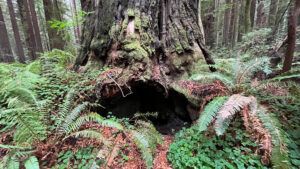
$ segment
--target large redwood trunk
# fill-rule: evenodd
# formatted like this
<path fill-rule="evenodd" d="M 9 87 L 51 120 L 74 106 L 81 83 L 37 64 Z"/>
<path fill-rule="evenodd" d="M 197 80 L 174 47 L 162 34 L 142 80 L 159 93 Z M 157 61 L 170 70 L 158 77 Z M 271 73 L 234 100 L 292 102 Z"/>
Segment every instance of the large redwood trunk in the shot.
<path fill-rule="evenodd" d="M 105 80 L 97 81 L 95 89 L 98 97 L 102 100 L 114 98 L 118 95 L 120 98 L 130 97 L 129 94 L 143 92 L 154 88 L 156 92 L 163 94 L 170 101 L 170 97 L 174 97 L 175 100 L 181 96 L 186 100 L 174 105 L 184 104 L 184 112 L 188 112 L 192 120 L 196 120 L 197 114 L 192 111 L 199 112 L 200 104 L 218 95 L 224 94 L 224 87 L 221 83 L 205 84 L 199 84 L 185 80 L 191 75 L 200 71 L 210 71 L 209 69 L 205 70 L 199 70 L 197 66 L 203 64 L 215 64 L 208 51 L 203 44 L 203 36 L 197 21 L 197 1 L 183 0 L 178 0 L 174 1 L 168 0 L 88 0 L 81 1 L 84 11 L 93 13 L 88 15 L 83 26 L 81 42 L 82 47 L 76 60 L 75 69 L 85 65 L 89 68 L 100 69 L 105 66 L 114 68 L 106 71 L 100 78 Z M 148 97 L 141 94 L 137 96 L 133 95 L 132 97 Z M 136 103 L 144 99 L 136 99 Z M 155 97 L 150 102 L 156 101 Z"/>

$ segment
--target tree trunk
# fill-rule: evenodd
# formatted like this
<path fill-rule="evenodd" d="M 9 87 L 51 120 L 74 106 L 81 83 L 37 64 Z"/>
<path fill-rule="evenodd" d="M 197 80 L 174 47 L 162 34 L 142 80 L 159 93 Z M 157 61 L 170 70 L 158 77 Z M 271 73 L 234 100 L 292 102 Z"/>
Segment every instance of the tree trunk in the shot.
<path fill-rule="evenodd" d="M 65 41 L 58 33 L 57 29 L 51 28 L 50 29 L 50 25 L 49 21 L 51 21 L 54 19 L 59 20 L 57 21 L 62 21 L 62 17 L 61 19 L 59 8 L 58 10 L 54 5 L 58 3 L 56 2 L 53 3 L 51 0 L 43 0 L 43 2 L 45 14 L 46 21 L 48 22 L 47 25 L 48 35 L 50 43 L 50 48 L 53 49 L 59 49 L 63 50 L 66 42 Z"/>
<path fill-rule="evenodd" d="M 231 0 L 226 0 L 226 2 L 227 8 L 225 9 L 224 20 L 223 38 L 223 44 L 226 45 L 228 44 L 229 39 L 229 35 L 230 19 L 230 11 L 231 7 L 230 9 Z"/>
<path fill-rule="evenodd" d="M 237 25 L 238 19 L 238 6 L 239 0 L 234 0 L 233 3 L 231 14 L 230 27 L 229 32 L 229 36 L 231 44 L 232 49 L 235 45 L 238 29 L 238 23 Z"/>
<path fill-rule="evenodd" d="M 86 65 L 86 67 L 100 69 L 104 66 L 114 67 L 101 74 L 103 81 L 95 81 L 95 90 L 98 98 L 102 100 L 115 98 L 117 94 L 120 98 L 129 97 L 128 94 L 148 91 L 150 86 L 155 89 L 155 92 L 163 93 L 165 98 L 179 99 L 172 94 L 179 93 L 181 97 L 194 99 L 205 98 L 209 96 L 216 96 L 224 91 L 223 85 L 217 84 L 202 85 L 184 80 L 191 75 L 199 71 L 196 66 L 200 64 L 214 64 L 213 59 L 203 44 L 203 38 L 197 20 L 197 11 L 192 7 L 196 3 L 189 0 L 179 0 L 175 1 L 167 0 L 100 0 L 96 1 L 92 0 L 87 0 L 82 3 L 84 11 L 89 12 L 94 11 L 94 13 L 87 16 L 82 31 L 81 48 L 75 64 L 74 69 L 78 69 L 82 65 Z M 194 104 L 199 107 L 200 104 Z"/>
<path fill-rule="evenodd" d="M 278 5 L 276 4 L 278 4 L 278 0 L 271 0 L 270 5 L 269 16 L 268 23 L 269 27 L 277 26 L 275 25 L 276 19 L 276 17 Z"/>
<path fill-rule="evenodd" d="M 210 7 L 209 9 L 204 11 L 204 14 L 203 23 L 206 39 L 206 44 L 211 47 L 213 46 L 216 38 L 215 39 L 214 32 L 215 32 L 214 29 L 215 15 L 214 17 L 215 9 L 214 1 L 208 1 L 204 3 L 206 4 L 201 3 L 204 5 L 206 5 Z"/>
<path fill-rule="evenodd" d="M 264 5 L 264 1 L 260 1 L 259 5 L 258 3 L 257 12 L 257 17 L 256 24 L 258 28 L 266 27 L 265 26 L 266 22 L 266 18 L 264 8 L 265 8 Z"/>
<path fill-rule="evenodd" d="M 197 2 L 198 6 L 197 7 L 198 11 L 197 9 L 198 13 L 198 24 L 200 28 L 201 33 L 203 36 L 203 40 L 204 46 L 206 44 L 205 35 L 204 29 L 202 21 L 202 14 L 201 16 L 202 9 L 201 0 L 196 0 L 199 2 Z"/>
<path fill-rule="evenodd" d="M 239 14 L 238 33 L 237 41 L 240 42 L 242 41 L 242 36 L 244 35 L 245 31 L 245 8 L 246 4 L 244 3 L 247 3 L 243 0 L 240 1 L 239 10 Z"/>
<path fill-rule="evenodd" d="M 255 21 L 256 7 L 256 1 L 258 0 L 252 0 L 251 3 L 251 15 L 250 13 L 251 17 L 250 15 L 251 21 L 251 28 L 254 29 L 255 25 Z"/>
<path fill-rule="evenodd" d="M 300 2 L 299 0 L 295 0 L 294 10 L 290 10 L 290 12 L 288 24 L 288 37 L 287 41 L 288 45 L 285 56 L 282 72 L 286 72 L 292 69 L 292 63 L 295 50 L 296 38 L 296 30 L 298 17 L 300 13 Z"/>
<path fill-rule="evenodd" d="M 24 7 L 24 8 L 26 15 L 27 32 L 29 36 L 30 39 L 28 40 L 29 44 L 29 46 L 31 53 L 30 58 L 31 60 L 35 60 L 37 58 L 36 51 L 37 53 L 36 40 L 33 27 L 32 22 L 29 6 L 28 1 L 26 0 L 22 0 Z"/>
<path fill-rule="evenodd" d="M 31 13 L 32 23 L 35 35 L 36 42 L 37 52 L 41 52 L 42 53 L 43 51 L 42 42 L 40 34 L 39 24 L 37 19 L 37 15 L 35 9 L 34 1 L 32 0 L 28 0 L 29 5 Z"/>
<path fill-rule="evenodd" d="M 74 0 L 72 0 L 72 6 L 74 15 L 75 23 L 76 21 L 75 29 L 75 33 L 76 41 L 79 45 L 80 41 L 80 31 L 78 18 L 76 1 Z"/>
<path fill-rule="evenodd" d="M 25 11 L 25 9 L 24 0 L 17 0 L 18 7 L 21 20 L 22 26 L 21 26 L 25 36 L 25 40 L 26 48 L 27 48 L 29 53 L 27 54 L 29 55 L 31 60 L 34 60 L 36 54 L 35 53 L 35 41 L 34 37 L 30 36 L 32 35 L 28 21 L 27 15 Z"/>
<path fill-rule="evenodd" d="M 25 63 L 25 57 L 22 43 L 21 38 L 19 33 L 19 29 L 17 23 L 15 14 L 12 2 L 12 0 L 7 0 L 7 3 L 8 7 L 11 20 L 13 30 L 16 43 L 17 49 L 17 53 L 19 58 L 19 62 L 24 63 Z"/>
<path fill-rule="evenodd" d="M 245 18 L 244 22 L 245 32 L 243 33 L 247 33 L 250 32 L 251 24 L 251 0 L 246 0 L 245 9 Z"/>
<path fill-rule="evenodd" d="M 8 35 L 4 18 L 2 13 L 2 9 L 0 5 L 0 38 L 1 36 L 0 45 L 0 61 L 3 62 L 14 62 L 14 56 L 13 58 L 12 50 L 10 44 Z"/>

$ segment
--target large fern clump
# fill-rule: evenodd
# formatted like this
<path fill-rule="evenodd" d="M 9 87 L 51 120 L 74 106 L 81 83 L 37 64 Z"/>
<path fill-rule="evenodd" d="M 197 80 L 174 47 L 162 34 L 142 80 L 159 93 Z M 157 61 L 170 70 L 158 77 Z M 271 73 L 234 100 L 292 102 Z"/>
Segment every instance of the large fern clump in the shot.
<path fill-rule="evenodd" d="M 241 56 L 234 59 L 217 59 L 215 65 L 202 65 L 205 67 L 209 66 L 214 68 L 219 72 L 205 72 L 197 74 L 191 75 L 190 79 L 195 81 L 199 81 L 203 83 L 210 82 L 213 80 L 219 80 L 223 82 L 232 93 L 237 93 L 241 92 L 246 89 L 246 87 L 250 85 L 251 80 L 251 76 L 257 71 L 261 71 L 262 69 L 267 75 L 271 72 L 268 65 L 269 65 L 269 58 L 264 57 L 260 58 L 249 59 L 251 55 L 247 54 L 246 54 Z M 229 64 L 224 64 L 224 62 L 228 63 L 229 61 Z M 226 65 L 228 66 L 223 66 Z"/>
<path fill-rule="evenodd" d="M 227 100 L 223 98 L 217 98 L 209 103 L 201 114 L 197 122 L 199 131 L 204 131 L 211 122 L 215 119 L 215 130 L 217 135 L 223 135 L 226 131 L 230 124 L 234 116 L 239 113 L 242 119 L 247 132 L 251 134 L 253 138 L 260 142 L 260 146 L 264 151 L 262 158 L 262 163 L 267 165 L 270 158 L 271 158 L 274 167 L 282 167 L 286 168 L 286 167 L 290 166 L 287 148 L 288 140 L 286 134 L 281 128 L 279 121 L 274 117 L 270 114 L 268 114 L 258 105 L 257 100 L 253 97 L 247 97 L 240 95 L 236 94 L 231 96 Z"/>

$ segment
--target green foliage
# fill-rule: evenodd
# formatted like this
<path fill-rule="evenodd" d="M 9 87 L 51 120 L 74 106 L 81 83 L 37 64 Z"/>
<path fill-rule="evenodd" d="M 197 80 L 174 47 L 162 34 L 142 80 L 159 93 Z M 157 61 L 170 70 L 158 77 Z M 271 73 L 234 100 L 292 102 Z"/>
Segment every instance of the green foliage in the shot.
<path fill-rule="evenodd" d="M 228 64 L 224 64 L 224 59 L 219 60 L 221 61 L 216 60 L 217 64 L 215 65 L 210 65 L 209 66 L 214 68 L 218 70 L 220 72 L 205 72 L 197 74 L 192 75 L 190 79 L 195 81 L 199 81 L 203 83 L 207 82 L 211 82 L 213 80 L 219 80 L 223 82 L 232 93 L 238 93 L 243 92 L 249 88 L 251 82 L 251 78 L 254 72 L 261 70 L 268 74 L 270 73 L 270 70 L 268 69 L 269 59 L 265 57 L 260 58 L 250 59 L 250 54 L 246 54 L 233 60 L 229 59 L 226 61 L 230 63 Z M 204 65 L 203 67 L 207 67 L 208 65 Z M 223 67 L 226 66 L 228 67 Z"/>
<path fill-rule="evenodd" d="M 26 169 L 39 169 L 40 168 L 39 165 L 38 159 L 34 156 L 29 157 L 25 162 L 24 165 Z"/>
<path fill-rule="evenodd" d="M 51 65 L 54 66 L 58 67 L 67 68 L 65 67 L 69 64 L 71 64 L 73 63 L 75 59 L 75 55 L 70 52 L 57 49 L 53 49 L 52 51 L 43 53 L 42 55 L 41 53 L 41 58 L 43 58 L 45 60 L 51 60 L 49 59 L 56 60 L 58 63 L 58 65 Z"/>
<path fill-rule="evenodd" d="M 184 129 L 177 133 L 174 141 L 169 148 L 168 158 L 175 169 L 180 168 L 180 169 L 191 168 L 266 168 L 260 163 L 259 156 L 255 156 L 253 150 L 259 146 L 250 137 L 250 136 L 240 129 L 241 123 L 237 121 L 234 126 L 230 127 L 228 132 L 224 136 L 220 137 L 214 135 L 212 136 L 208 134 L 203 134 L 196 125 L 188 129 Z"/>
<path fill-rule="evenodd" d="M 137 127 L 136 129 L 132 129 L 127 132 L 130 132 L 131 133 L 134 140 L 137 146 L 140 150 L 142 153 L 142 158 L 144 159 L 148 169 L 152 168 L 156 149 L 156 145 L 157 143 L 162 144 L 162 140 L 163 140 L 162 136 L 160 135 L 152 124 L 148 122 L 142 121 L 137 121 Z"/>
<path fill-rule="evenodd" d="M 104 165 L 104 161 L 100 159 L 97 157 L 97 153 L 98 151 L 90 146 L 87 147 L 82 149 L 80 149 L 75 152 L 70 151 L 70 150 L 62 152 L 60 152 L 58 159 L 58 164 L 51 168 L 54 169 L 66 169 L 72 167 L 70 168 L 79 169 L 89 169 L 96 165 L 97 167 L 102 166 Z"/>
<path fill-rule="evenodd" d="M 289 158 L 287 146 L 290 142 L 286 134 L 282 129 L 281 125 L 279 121 L 273 114 L 263 113 L 259 113 L 258 115 L 264 126 L 270 133 L 272 136 L 272 144 L 273 142 L 271 161 L 272 159 L 273 168 L 277 168 L 279 169 L 286 168 L 290 168 L 291 164 L 290 163 L 290 158 Z"/>
<path fill-rule="evenodd" d="M 199 131 L 204 131 L 206 130 L 208 125 L 212 122 L 216 115 L 220 110 L 223 105 L 223 103 L 229 98 L 227 97 L 217 97 L 206 106 L 203 112 L 201 112 L 201 114 L 198 120 L 197 119 L 197 123 L 199 127 Z"/>

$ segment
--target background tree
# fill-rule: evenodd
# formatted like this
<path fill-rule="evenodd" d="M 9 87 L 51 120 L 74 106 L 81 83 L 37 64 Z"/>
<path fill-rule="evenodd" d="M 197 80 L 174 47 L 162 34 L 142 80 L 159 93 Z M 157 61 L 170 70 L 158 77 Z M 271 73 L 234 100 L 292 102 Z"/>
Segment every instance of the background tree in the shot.
<path fill-rule="evenodd" d="M 42 42 L 41 38 L 40 33 L 39 25 L 36 12 L 35 9 L 34 1 L 32 0 L 28 0 L 29 5 L 31 13 L 32 24 L 33 26 L 36 42 L 37 52 L 41 52 L 42 53 L 43 51 Z"/>
<path fill-rule="evenodd" d="M 17 23 L 14 9 L 13 5 L 12 0 L 7 0 L 7 4 L 9 11 L 10 16 L 13 30 L 16 44 L 17 48 L 17 53 L 19 58 L 19 62 L 24 63 L 25 63 L 25 57 L 22 43 L 20 35 L 19 30 Z"/>
<path fill-rule="evenodd" d="M 13 56 L 12 51 L 10 44 L 8 35 L 7 30 L 5 23 L 5 21 L 3 15 L 1 5 L 0 8 L 0 38 L 1 36 L 0 45 L 0 61 L 7 62 L 13 62 L 15 61 Z"/>
<path fill-rule="evenodd" d="M 231 7 L 231 0 L 226 0 L 226 7 L 224 17 L 224 21 L 223 36 L 223 44 L 226 45 L 228 44 L 229 36 L 230 19 L 230 11 L 231 13 L 230 9 L 231 11 L 230 5 Z"/>
<path fill-rule="evenodd" d="M 287 41 L 288 45 L 285 56 L 285 60 L 284 60 L 282 72 L 286 72 L 290 70 L 291 70 L 294 54 L 295 50 L 296 38 L 296 30 L 298 19 L 300 12 L 300 1 L 298 0 L 294 0 L 295 5 L 294 5 L 293 9 L 290 10 L 288 25 L 288 37 Z"/>
<path fill-rule="evenodd" d="M 60 0 L 43 0 L 44 9 L 45 13 L 45 18 L 47 22 L 47 27 L 48 35 L 50 43 L 50 48 L 52 49 L 56 48 L 57 49 L 64 49 L 64 47 L 66 43 L 62 36 L 58 33 L 58 29 L 56 28 L 51 28 L 51 21 L 55 20 L 59 21 L 63 21 L 63 19 L 60 8 L 58 6 L 59 2 L 58 1 Z"/>

